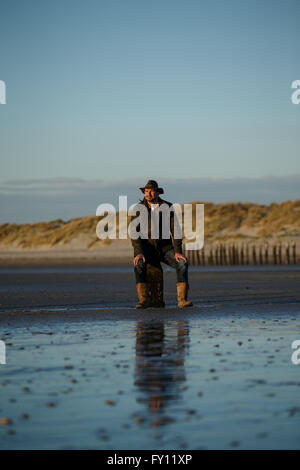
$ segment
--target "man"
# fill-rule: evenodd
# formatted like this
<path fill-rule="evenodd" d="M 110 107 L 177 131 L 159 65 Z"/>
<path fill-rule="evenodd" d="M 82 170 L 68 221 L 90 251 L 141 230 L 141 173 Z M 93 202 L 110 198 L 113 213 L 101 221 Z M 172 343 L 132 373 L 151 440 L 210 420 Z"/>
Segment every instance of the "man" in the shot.
<path fill-rule="evenodd" d="M 134 249 L 134 269 L 135 273 L 138 298 L 138 303 L 135 308 L 148 308 L 147 289 L 146 263 L 155 264 L 162 262 L 176 269 L 177 279 L 177 290 L 178 308 L 184 308 L 194 305 L 187 300 L 188 284 L 188 262 L 182 253 L 182 238 L 175 237 L 175 225 L 176 221 L 174 211 L 170 210 L 169 229 L 169 238 L 164 237 L 164 231 L 162 227 L 162 213 L 159 209 L 162 204 L 172 207 L 171 203 L 161 199 L 159 195 L 164 193 L 164 190 L 158 186 L 157 182 L 150 179 L 144 187 L 139 188 L 144 194 L 144 199 L 139 202 L 146 207 L 148 214 L 148 231 L 146 239 L 140 236 L 136 239 L 131 237 L 131 241 Z M 152 221 L 158 221 L 156 229 L 156 236 L 151 238 L 155 228 L 152 233 Z M 136 230 L 143 234 L 143 227 L 138 226 Z M 131 217 L 132 222 L 137 215 Z M 155 211 L 152 216 L 151 211 Z"/>

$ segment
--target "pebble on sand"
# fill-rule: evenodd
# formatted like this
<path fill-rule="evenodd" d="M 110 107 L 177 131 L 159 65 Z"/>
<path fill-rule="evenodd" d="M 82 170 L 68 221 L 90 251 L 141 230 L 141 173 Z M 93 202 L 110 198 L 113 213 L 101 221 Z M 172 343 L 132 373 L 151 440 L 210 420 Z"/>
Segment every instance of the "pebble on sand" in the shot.
<path fill-rule="evenodd" d="M 12 424 L 12 420 L 6 417 L 2 417 L 1 419 L 0 417 L 0 423 L 4 426 L 6 426 Z"/>
<path fill-rule="evenodd" d="M 143 417 L 139 416 L 135 417 L 134 421 L 138 424 L 143 423 L 145 421 Z"/>
<path fill-rule="evenodd" d="M 112 400 L 107 400 L 104 402 L 108 405 L 113 406 L 115 405 L 115 402 Z"/>
<path fill-rule="evenodd" d="M 187 408 L 186 413 L 191 415 L 196 414 L 196 410 L 192 409 L 188 409 Z"/>
<path fill-rule="evenodd" d="M 241 443 L 237 440 L 233 440 L 235 441 L 231 441 L 230 446 L 233 447 L 238 447 L 240 444 Z"/>

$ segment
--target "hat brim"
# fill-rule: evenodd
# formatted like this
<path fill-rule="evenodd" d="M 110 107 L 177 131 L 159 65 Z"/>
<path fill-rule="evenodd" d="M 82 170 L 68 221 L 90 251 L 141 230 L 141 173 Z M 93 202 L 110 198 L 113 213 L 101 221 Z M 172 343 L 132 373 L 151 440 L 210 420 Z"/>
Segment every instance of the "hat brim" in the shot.
<path fill-rule="evenodd" d="M 145 189 L 152 189 L 156 191 L 160 194 L 163 194 L 164 192 L 163 188 L 152 188 L 154 187 L 150 188 L 140 187 L 139 189 L 144 193 L 145 193 Z"/>

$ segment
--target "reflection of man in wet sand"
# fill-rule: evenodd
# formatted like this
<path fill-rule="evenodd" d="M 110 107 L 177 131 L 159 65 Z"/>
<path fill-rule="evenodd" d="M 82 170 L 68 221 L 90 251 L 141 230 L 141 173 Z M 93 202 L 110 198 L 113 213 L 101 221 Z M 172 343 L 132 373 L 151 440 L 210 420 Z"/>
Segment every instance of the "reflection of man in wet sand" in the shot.
<path fill-rule="evenodd" d="M 172 418 L 163 416 L 163 410 L 169 402 L 179 397 L 180 391 L 179 384 L 185 381 L 184 360 L 188 339 L 188 322 L 177 322 L 177 328 L 172 327 L 168 331 L 168 325 L 165 326 L 163 322 L 138 322 L 136 336 L 136 361 L 135 384 L 143 393 L 143 396 L 137 400 L 146 404 L 150 411 L 150 418 L 155 413 L 156 419 L 152 423 L 152 427 L 159 427 Z"/>
<path fill-rule="evenodd" d="M 171 203 L 161 199 L 159 195 L 165 191 L 161 188 L 159 188 L 157 182 L 153 180 L 149 180 L 145 187 L 140 188 L 144 195 L 144 199 L 139 203 L 144 205 L 148 211 L 147 228 L 139 227 L 139 232 L 147 234 L 146 238 L 141 237 L 131 240 L 134 250 L 134 267 L 137 291 L 139 301 L 136 308 L 148 308 L 147 291 L 146 263 L 160 266 L 160 261 L 176 269 L 177 279 L 177 287 L 178 307 L 181 308 L 192 306 L 191 302 L 187 300 L 188 284 L 188 262 L 186 258 L 182 253 L 182 239 L 175 237 L 175 225 L 176 221 L 174 211 L 170 210 L 170 218 L 167 230 L 169 238 L 164 238 L 164 231 L 162 227 L 162 213 L 159 206 L 172 207 Z M 152 225 L 156 220 L 157 226 L 152 233 Z M 151 236 L 156 232 L 156 238 Z M 137 216 L 133 216 L 132 220 Z"/>

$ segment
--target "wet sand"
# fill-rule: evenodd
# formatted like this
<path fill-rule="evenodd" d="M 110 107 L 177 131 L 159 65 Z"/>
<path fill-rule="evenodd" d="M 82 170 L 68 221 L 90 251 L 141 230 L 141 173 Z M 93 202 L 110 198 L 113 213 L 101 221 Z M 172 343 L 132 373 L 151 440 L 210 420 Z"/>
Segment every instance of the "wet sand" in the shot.
<path fill-rule="evenodd" d="M 52 267 L 40 269 L 0 269 L 0 339 L 6 343 L 6 365 L 0 363 L 0 418 L 8 418 L 10 424 L 0 424 L 0 449 L 213 449 L 300 449 L 300 365 L 293 365 L 291 343 L 300 337 L 300 269 L 198 269 L 190 272 L 190 295 L 195 307 L 184 310 L 176 309 L 175 273 L 164 272 L 166 309 L 135 310 L 136 295 L 132 268 L 109 269 L 93 267 Z"/>
<path fill-rule="evenodd" d="M 96 250 L 78 249 L 62 249 L 20 250 L 0 250 L 0 268 L 9 267 L 13 268 L 20 267 L 36 267 L 43 268 L 44 266 L 53 267 L 58 266 L 62 267 L 83 266 L 87 267 L 92 266 L 126 266 L 128 267 L 132 265 L 132 248 L 125 243 L 120 242 L 112 247 L 102 247 Z"/>

